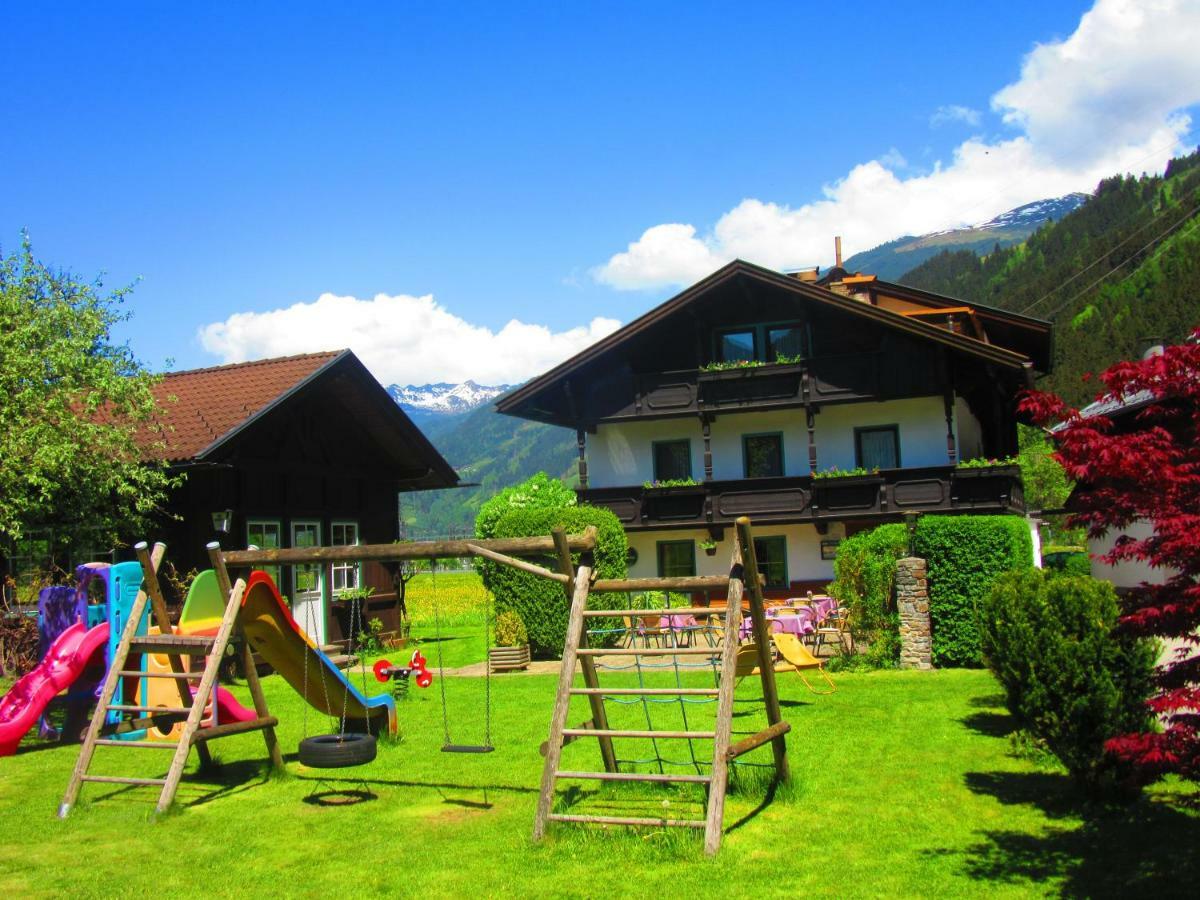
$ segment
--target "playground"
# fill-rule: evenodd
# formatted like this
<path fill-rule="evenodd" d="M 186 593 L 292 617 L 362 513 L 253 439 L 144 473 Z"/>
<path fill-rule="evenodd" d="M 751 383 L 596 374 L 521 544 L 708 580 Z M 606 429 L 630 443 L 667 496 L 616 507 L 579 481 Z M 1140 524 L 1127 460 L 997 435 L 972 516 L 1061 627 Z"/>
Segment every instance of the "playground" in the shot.
<path fill-rule="evenodd" d="M 787 738 L 788 782 L 776 782 L 769 741 L 730 769 L 719 856 L 706 858 L 703 839 L 692 829 L 553 825 L 539 844 L 529 838 L 546 766 L 538 747 L 547 739 L 561 679 L 558 674 L 445 678 L 396 702 L 396 736 L 380 740 L 377 758 L 360 767 L 332 770 L 307 767 L 296 756 L 303 738 L 340 729 L 339 715 L 322 715 L 283 672 L 258 682 L 284 761 L 282 772 L 272 766 L 259 730 L 230 733 L 211 745 L 212 765 L 201 771 L 196 753 L 188 756 L 169 812 L 157 815 L 158 790 L 120 783 L 90 783 L 67 819 L 53 817 L 81 748 L 28 735 L 15 756 L 1 760 L 0 795 L 0 884 L 23 895 L 98 895 L 129 879 L 129 847 L 138 847 L 137 876 L 168 890 L 313 895 L 349 890 L 446 896 L 521 890 L 576 895 L 686 890 L 700 896 L 804 890 L 816 894 L 1027 894 L 1032 890 L 1096 892 L 1121 858 L 1132 889 L 1165 892 L 1195 880 L 1197 864 L 1165 853 L 1164 834 L 1200 836 L 1200 823 L 1185 791 L 1168 782 L 1125 813 L 1088 809 L 1052 762 L 1012 753 L 1011 725 L 992 677 L 983 671 L 838 673 L 835 694 L 815 694 L 793 673 L 777 674 L 777 701 L 792 729 Z M 704 790 L 695 783 L 582 783 L 557 789 L 552 808 L 560 813 L 690 819 L 705 817 Z M 420 599 L 413 629 L 425 654 L 457 668 L 484 660 L 486 614 L 471 575 L 444 579 L 442 605 L 452 613 L 434 629 Z M 765 732 L 771 718 L 756 676 L 737 690 L 730 715 L 733 741 Z M 562 769 L 603 770 L 596 740 L 577 740 L 562 747 Z M 710 671 L 649 674 L 646 689 L 711 688 Z M 683 705 L 664 704 L 654 712 L 656 730 L 693 729 Z M 101 779 L 130 772 L 127 752 L 98 757 L 91 772 Z M 609 728 L 634 730 L 644 710 L 634 704 L 609 708 Z M 648 760 L 665 753 L 649 739 L 625 739 L 622 753 Z M 243 711 L 256 707 L 251 685 L 241 680 L 224 687 Z M 590 697 L 572 696 L 564 720 L 571 725 L 589 717 Z M 444 753 L 449 742 L 495 746 L 489 753 Z M 413 599 L 432 597 L 433 576 L 422 576 Z M 372 678 L 366 671 L 346 673 L 353 685 Z M 654 764 L 642 762 L 626 768 L 653 774 Z M 490 691 L 490 719 L 481 707 Z M 366 685 L 386 697 L 386 685 Z M 285 862 L 290 881 L 278 882 Z"/>

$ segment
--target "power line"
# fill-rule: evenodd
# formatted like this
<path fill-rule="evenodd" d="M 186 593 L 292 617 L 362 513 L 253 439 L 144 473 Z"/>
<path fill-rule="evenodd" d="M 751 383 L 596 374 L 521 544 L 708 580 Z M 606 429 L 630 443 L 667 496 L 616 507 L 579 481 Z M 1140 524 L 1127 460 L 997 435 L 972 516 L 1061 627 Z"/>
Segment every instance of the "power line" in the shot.
<path fill-rule="evenodd" d="M 1174 230 L 1191 221 L 1191 225 L 1185 234 L 1189 232 L 1200 224 L 1200 219 L 1192 219 L 1196 212 L 1200 210 L 1200 204 L 1187 214 L 1157 237 L 1153 239 L 1137 251 L 1105 273 L 1065 301 L 1052 309 L 1045 317 L 1051 318 L 1086 293 L 1145 251 L 1164 239 Z"/>
<path fill-rule="evenodd" d="M 1169 207 L 1165 207 L 1151 216 L 1149 220 L 1130 234 L 1116 245 L 1103 252 L 1092 262 L 1061 283 L 1052 288 L 1041 297 L 1021 310 L 1021 314 L 1026 314 L 1043 302 L 1106 259 L 1112 254 L 1166 215 L 1171 211 Z"/>

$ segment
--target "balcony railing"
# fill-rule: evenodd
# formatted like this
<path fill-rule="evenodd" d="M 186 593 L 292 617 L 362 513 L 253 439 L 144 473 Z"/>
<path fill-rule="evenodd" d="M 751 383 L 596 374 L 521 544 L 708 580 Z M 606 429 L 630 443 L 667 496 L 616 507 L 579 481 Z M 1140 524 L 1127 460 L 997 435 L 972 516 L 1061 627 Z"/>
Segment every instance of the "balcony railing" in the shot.
<path fill-rule="evenodd" d="M 628 529 L 661 529 L 712 524 L 729 524 L 744 514 L 759 522 L 801 523 L 855 519 L 896 519 L 905 512 L 936 512 L 1025 513 L 1025 506 L 1019 468 L 1015 466 L 962 469 L 944 466 L 887 470 L 870 475 L 823 478 L 792 476 L 707 482 L 687 487 L 647 488 L 641 486 L 596 488 L 578 491 L 580 502 L 609 508 Z"/>

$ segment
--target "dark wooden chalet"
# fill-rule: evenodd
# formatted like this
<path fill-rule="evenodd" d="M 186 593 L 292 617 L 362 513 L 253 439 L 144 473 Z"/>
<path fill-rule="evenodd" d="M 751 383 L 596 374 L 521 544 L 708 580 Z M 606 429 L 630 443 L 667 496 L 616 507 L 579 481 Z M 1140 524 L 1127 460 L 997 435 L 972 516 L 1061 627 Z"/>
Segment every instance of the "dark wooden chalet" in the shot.
<path fill-rule="evenodd" d="M 225 549 L 390 542 L 398 537 L 398 492 L 453 487 L 459 483 L 455 472 L 350 350 L 344 350 L 249 362 L 167 374 L 156 389 L 167 431 L 166 446 L 147 447 L 147 456 L 166 461 L 185 481 L 171 496 L 160 539 L 168 543 L 168 558 L 180 572 L 208 568 L 205 544 L 217 539 Z M 390 573 L 378 562 L 319 567 L 289 567 L 273 573 L 299 622 L 325 641 L 342 639 L 348 605 L 337 600 L 340 591 L 368 586 L 376 591 L 365 606 L 365 617 L 380 617 L 388 631 L 397 627 L 395 596 Z"/>
<path fill-rule="evenodd" d="M 820 546 L 822 565 L 807 564 L 834 522 L 838 538 L 875 522 L 899 519 L 904 512 L 1024 512 L 1021 482 L 1016 467 L 960 468 L 963 459 L 1005 458 L 1017 453 L 1015 397 L 1052 364 L 1050 323 L 834 269 L 818 281 L 815 272 L 786 275 L 738 260 L 720 270 L 499 401 L 498 412 L 576 429 L 579 438 L 580 500 L 609 507 L 624 522 L 636 551 L 661 571 L 689 569 L 682 546 L 664 554 L 662 543 L 721 542 L 727 525 L 743 514 L 790 537 L 791 574 L 816 572 L 815 581 L 827 576 L 832 548 Z M 858 468 L 866 472 L 858 477 L 828 477 Z M 638 532 L 658 533 L 657 547 Z"/>

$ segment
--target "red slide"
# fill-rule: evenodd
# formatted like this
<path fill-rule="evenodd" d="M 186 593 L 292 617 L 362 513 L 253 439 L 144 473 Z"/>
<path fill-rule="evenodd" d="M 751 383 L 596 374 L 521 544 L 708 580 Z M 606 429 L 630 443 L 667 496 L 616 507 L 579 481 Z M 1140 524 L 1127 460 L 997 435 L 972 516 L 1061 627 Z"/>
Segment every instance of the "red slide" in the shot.
<path fill-rule="evenodd" d="M 42 712 L 54 697 L 74 683 L 87 668 L 96 654 L 102 655 L 109 636 L 109 626 L 106 621 L 89 630 L 81 623 L 77 622 L 61 634 L 50 647 L 45 657 L 37 667 L 18 680 L 11 689 L 0 701 L 0 756 L 13 755 L 22 737 L 34 726 Z"/>

